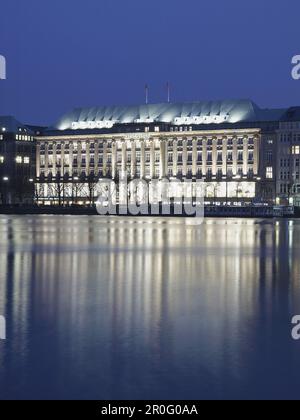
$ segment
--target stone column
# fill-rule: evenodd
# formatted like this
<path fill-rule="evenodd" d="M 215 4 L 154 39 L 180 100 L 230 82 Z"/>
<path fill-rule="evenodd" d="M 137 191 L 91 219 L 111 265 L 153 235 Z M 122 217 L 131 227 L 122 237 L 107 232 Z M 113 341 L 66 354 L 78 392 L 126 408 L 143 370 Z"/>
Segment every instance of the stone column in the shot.
<path fill-rule="evenodd" d="M 253 153 L 254 157 L 254 162 L 253 169 L 254 175 L 257 175 L 258 173 L 259 164 L 260 156 L 259 157 L 260 144 L 261 140 L 259 135 L 255 135 L 254 138 L 254 149 Z"/>
<path fill-rule="evenodd" d="M 233 147 L 232 151 L 233 155 L 233 166 L 232 164 L 233 170 L 233 175 L 237 175 L 237 137 L 235 136 L 233 136 Z"/>
<path fill-rule="evenodd" d="M 36 148 L 36 177 L 40 177 L 40 155 L 41 151 L 40 149 L 40 145 L 39 141 L 37 141 Z"/>
<path fill-rule="evenodd" d="M 187 174 L 187 141 L 184 137 L 183 141 L 183 145 L 182 160 L 183 161 L 182 163 L 183 173 L 182 171 L 184 178 Z"/>
<path fill-rule="evenodd" d="M 213 137 L 212 140 L 212 175 L 215 176 L 216 176 L 217 172 L 217 157 L 218 149 L 217 144 L 218 140 L 217 137 Z"/>
<path fill-rule="evenodd" d="M 194 178 L 197 174 L 197 139 L 194 138 L 193 140 L 192 153 L 192 174 Z"/>
<path fill-rule="evenodd" d="M 150 146 L 150 178 L 153 179 L 155 175 L 155 143 L 153 139 L 151 139 Z"/>
<path fill-rule="evenodd" d="M 135 141 L 133 140 L 131 140 L 131 178 L 135 178 L 136 170 L 136 148 Z"/>
<path fill-rule="evenodd" d="M 69 173 L 70 177 L 72 177 L 73 171 L 73 142 L 71 141 L 69 145 Z"/>
<path fill-rule="evenodd" d="M 99 153 L 98 140 L 95 140 L 95 141 L 94 145 L 95 143 L 94 151 L 95 149 L 94 156 L 94 165 L 95 175 L 98 176 L 99 170 Z"/>
<path fill-rule="evenodd" d="M 53 153 L 52 157 L 53 161 L 52 168 L 52 173 L 54 177 L 56 174 L 57 169 L 56 162 L 56 148 L 57 143 L 55 141 L 53 144 Z"/>
<path fill-rule="evenodd" d="M 49 143 L 47 142 L 45 142 L 45 159 L 44 172 L 46 177 L 48 174 L 48 159 L 49 147 Z"/>
<path fill-rule="evenodd" d="M 141 154 L 140 167 L 141 171 L 140 169 L 141 178 L 144 178 L 145 176 L 145 144 L 144 140 L 141 140 Z"/>
<path fill-rule="evenodd" d="M 126 171 L 126 141 L 122 141 L 122 160 L 121 169 L 123 173 Z"/>
<path fill-rule="evenodd" d="M 168 176 L 168 141 L 166 138 L 164 141 L 164 168 L 165 176 Z"/>
<path fill-rule="evenodd" d="M 243 141 L 243 173 L 244 175 L 247 174 L 248 170 L 248 136 L 244 136 Z"/>
<path fill-rule="evenodd" d="M 112 147 L 111 145 L 112 155 L 112 178 L 114 179 L 116 177 L 117 173 L 117 155 L 116 157 L 117 151 L 117 146 L 116 141 L 112 141 Z"/>
<path fill-rule="evenodd" d="M 62 178 L 64 176 L 64 172 L 65 164 L 64 165 L 65 154 L 64 149 L 65 151 L 65 144 L 66 143 L 62 142 L 61 147 L 61 162 L 60 173 Z"/>
<path fill-rule="evenodd" d="M 222 141 L 222 161 L 223 159 L 222 169 L 223 175 L 225 175 L 227 180 L 227 137 L 225 136 L 223 136 Z"/>
<path fill-rule="evenodd" d="M 207 177 L 206 176 L 207 170 L 207 147 L 206 138 L 202 138 L 202 158 L 203 176 Z"/>
<path fill-rule="evenodd" d="M 166 173 L 165 166 L 165 141 L 162 139 L 160 139 L 160 178 L 162 178 L 166 176 L 165 171 Z"/>
<path fill-rule="evenodd" d="M 175 139 L 177 138 L 173 139 L 173 176 L 176 177 L 177 177 L 177 161 L 178 157 L 177 152 L 177 139 Z"/>

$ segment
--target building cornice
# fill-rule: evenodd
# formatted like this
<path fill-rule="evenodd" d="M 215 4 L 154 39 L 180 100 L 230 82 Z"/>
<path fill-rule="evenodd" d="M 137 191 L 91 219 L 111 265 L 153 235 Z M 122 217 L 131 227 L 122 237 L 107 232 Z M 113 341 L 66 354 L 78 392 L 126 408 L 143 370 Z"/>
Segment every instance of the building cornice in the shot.
<path fill-rule="evenodd" d="M 235 129 L 211 130 L 183 131 L 157 132 L 145 133 L 147 132 L 135 133 L 137 132 L 129 133 L 128 132 L 124 133 L 98 134 L 78 135 L 79 134 L 74 135 L 70 134 L 68 135 L 40 136 L 36 136 L 35 139 L 40 142 L 46 141 L 77 140 L 93 140 L 104 139 L 115 140 L 119 141 L 124 140 L 124 137 L 129 140 L 136 140 L 145 138 L 150 139 L 157 139 L 177 137 L 210 136 L 218 136 L 222 135 L 224 136 L 229 135 L 233 136 L 237 134 L 241 135 L 244 134 L 261 134 L 261 128 L 244 128 L 240 129 L 234 128 Z"/>

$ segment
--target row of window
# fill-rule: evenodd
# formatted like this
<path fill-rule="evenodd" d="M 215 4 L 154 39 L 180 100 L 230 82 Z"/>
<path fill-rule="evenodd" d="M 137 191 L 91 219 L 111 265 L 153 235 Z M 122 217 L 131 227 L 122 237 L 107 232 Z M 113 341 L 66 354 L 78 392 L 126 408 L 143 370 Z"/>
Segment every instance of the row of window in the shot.
<path fill-rule="evenodd" d="M 281 122 L 280 124 L 280 128 L 291 129 L 300 129 L 300 122 Z"/>
<path fill-rule="evenodd" d="M 290 159 L 280 159 L 280 164 L 281 168 L 285 168 L 287 167 L 294 166 L 299 167 L 300 163 L 300 158 L 298 158 L 296 159 L 291 161 Z"/>
<path fill-rule="evenodd" d="M 283 180 L 289 180 L 290 178 L 290 173 L 291 175 L 290 171 L 281 171 L 280 174 L 280 179 Z M 299 171 L 296 171 L 295 173 L 294 171 L 293 178 L 298 180 L 299 178 Z"/>
<path fill-rule="evenodd" d="M 25 157 L 19 156 L 18 155 L 15 159 L 15 162 L 18 164 L 23 164 L 21 163 L 28 164 L 30 163 L 30 158 L 26 156 Z M 0 164 L 3 164 L 5 160 L 4 156 L 0 156 Z"/>
<path fill-rule="evenodd" d="M 283 194 L 289 194 L 291 191 L 291 185 L 289 184 L 280 184 L 280 193 Z"/>
<path fill-rule="evenodd" d="M 15 159 L 17 164 L 22 164 L 20 163 L 29 164 L 30 162 L 30 158 L 27 156 L 23 157 L 21 156 L 17 156 Z"/>
<path fill-rule="evenodd" d="M 297 143 L 295 142 L 300 142 L 300 134 L 281 134 L 280 139 L 281 143 L 288 143 L 292 142 Z"/>
<path fill-rule="evenodd" d="M 196 175 L 197 177 L 201 177 L 206 176 L 206 178 L 210 179 L 214 177 L 219 178 L 223 178 L 225 175 L 227 178 L 239 180 L 246 175 L 249 179 L 254 177 L 254 172 L 252 168 L 249 169 L 245 175 L 243 171 L 243 168 L 239 167 L 235 175 L 231 169 L 225 173 L 219 168 L 214 176 L 212 169 L 208 168 L 205 175 L 201 169 L 198 169 Z M 97 176 L 92 169 L 88 174 L 84 171 L 79 172 L 77 171 L 73 171 L 72 177 L 69 176 L 69 171 L 64 171 L 63 174 L 64 177 L 69 179 L 70 178 L 76 179 L 77 177 L 81 178 L 85 178 L 87 176 Z M 172 167 L 168 167 L 168 176 L 173 177 L 171 176 L 179 177 L 183 176 L 183 169 L 179 167 L 175 174 Z M 42 170 L 39 177 L 51 179 L 57 176 L 62 176 L 62 174 L 60 171 L 56 172 L 49 171 L 47 177 Z M 146 167 L 144 173 L 146 177 L 151 177 L 151 171 L 149 167 Z M 154 176 L 158 178 L 161 174 L 160 170 L 157 166 L 154 171 Z M 186 176 L 193 176 L 193 171 L 191 167 L 187 167 Z M 140 177 L 141 173 L 140 169 L 138 167 L 135 172 L 135 176 Z M 103 172 L 99 170 L 98 176 L 100 177 L 104 176 Z M 112 173 L 109 169 L 106 173 L 106 176 L 110 175 L 111 177 Z"/>
<path fill-rule="evenodd" d="M 34 138 L 30 136 L 22 134 L 23 135 L 18 134 L 17 133 L 15 137 L 17 141 L 34 141 Z"/>
<path fill-rule="evenodd" d="M 292 154 L 297 155 L 299 155 L 300 153 L 300 147 L 298 144 L 297 146 L 293 146 L 292 149 Z M 300 141 L 300 138 L 299 139 Z"/>
<path fill-rule="evenodd" d="M 254 145 L 254 138 L 241 138 L 236 139 L 236 140 L 232 138 L 228 139 L 209 139 L 187 140 L 186 143 L 188 146 L 192 146 L 196 140 L 198 145 L 204 145 L 202 144 L 211 145 L 216 144 L 220 146 L 226 145 L 232 145 L 236 144 L 239 145 L 243 145 L 247 144 L 250 145 Z M 61 150 L 62 146 L 64 146 L 64 150 L 69 149 L 70 145 L 74 146 L 73 147 L 73 152 L 78 150 L 79 148 L 84 152 L 87 148 L 88 144 L 90 150 L 95 148 L 95 142 L 88 143 L 84 141 L 78 142 L 73 142 L 69 143 L 47 143 L 48 146 L 48 150 L 53 150 L 54 146 L 55 146 L 57 150 Z M 178 140 L 174 139 L 168 141 L 169 146 L 173 146 L 175 141 L 177 141 L 177 146 L 182 147 L 185 141 L 181 140 Z M 40 143 L 40 149 L 45 151 L 46 143 Z M 120 150 L 122 147 L 122 143 L 117 143 L 117 146 Z M 103 147 L 104 143 L 98 143 L 98 147 Z M 111 146 L 111 141 L 105 144 L 109 147 Z M 141 143 L 137 143 L 135 147 L 139 147 Z M 131 145 L 128 143 L 128 147 Z"/>
<path fill-rule="evenodd" d="M 213 152 L 208 151 L 206 155 L 206 162 L 213 162 Z M 234 160 L 234 155 L 232 151 L 227 151 L 226 158 L 229 162 Z M 254 151 L 247 151 L 247 157 L 248 161 L 253 162 L 254 158 Z M 65 154 L 62 162 L 66 165 L 70 164 L 70 154 Z M 244 152 L 240 150 L 237 154 L 237 161 L 244 161 Z M 217 162 L 222 163 L 223 159 L 223 152 L 217 152 L 216 159 Z M 161 156 L 160 152 L 158 151 L 154 153 L 154 162 L 160 162 Z M 198 162 L 202 162 L 203 153 L 199 151 L 195 157 Z M 193 159 L 193 152 L 187 152 L 187 161 L 192 163 Z M 145 161 L 150 163 L 151 157 L 151 152 L 145 152 Z M 177 152 L 177 158 L 178 162 L 183 162 L 183 152 Z M 121 163 L 123 158 L 123 153 L 117 153 L 116 159 L 118 163 Z M 62 155 L 56 155 L 56 164 L 61 166 L 62 160 Z M 137 151 L 135 155 L 136 162 L 141 162 L 141 152 Z M 45 155 L 40 155 L 40 162 L 41 166 L 44 166 L 46 160 Z M 54 159 L 53 155 L 48 155 L 48 164 L 53 166 Z M 129 164 L 132 160 L 132 156 L 131 152 L 127 152 L 126 160 Z M 171 162 L 174 160 L 174 156 L 173 152 L 168 152 L 168 161 Z M 112 155 L 107 153 L 107 161 L 110 162 L 112 161 Z M 95 158 L 94 155 L 90 155 L 89 162 L 94 162 Z M 86 162 L 86 157 L 85 155 L 81 157 L 81 162 Z M 78 162 L 78 158 L 73 156 L 73 164 Z M 98 157 L 99 162 L 103 162 L 103 155 Z"/>

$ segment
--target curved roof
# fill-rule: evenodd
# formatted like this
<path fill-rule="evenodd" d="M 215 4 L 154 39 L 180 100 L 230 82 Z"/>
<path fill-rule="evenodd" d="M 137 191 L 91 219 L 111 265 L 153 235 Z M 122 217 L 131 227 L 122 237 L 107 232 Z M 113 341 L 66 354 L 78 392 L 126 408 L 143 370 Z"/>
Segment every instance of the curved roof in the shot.
<path fill-rule="evenodd" d="M 280 110 L 262 110 L 253 102 L 249 100 L 224 100 L 222 101 L 209 101 L 182 103 L 168 103 L 131 106 L 107 106 L 88 108 L 78 108 L 63 116 L 54 128 L 61 130 L 72 130 L 103 128 L 110 128 L 117 124 L 144 123 L 163 122 L 177 125 L 233 123 L 255 121 L 270 120 L 278 119 Z"/>

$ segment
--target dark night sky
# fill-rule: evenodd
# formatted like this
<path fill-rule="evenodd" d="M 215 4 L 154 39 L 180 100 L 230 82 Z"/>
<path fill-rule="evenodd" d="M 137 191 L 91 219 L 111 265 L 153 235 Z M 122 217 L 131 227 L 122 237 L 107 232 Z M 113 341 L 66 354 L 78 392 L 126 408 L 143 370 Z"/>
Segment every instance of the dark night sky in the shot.
<path fill-rule="evenodd" d="M 206 0 L 84 0 L 1 0 L 0 13 L 0 54 L 5 55 L 7 60 L 8 81 L 0 81 L 0 114 L 12 114 L 25 122 L 51 124 L 62 114 L 74 107 L 113 104 L 140 103 L 144 101 L 144 86 L 146 81 L 150 86 L 150 102 L 160 102 L 166 99 L 165 86 L 167 79 L 172 84 L 172 101 L 238 98 L 250 98 L 263 107 L 279 107 L 300 104 L 300 82 L 291 79 L 291 57 L 300 53 L 300 0 Z"/>

